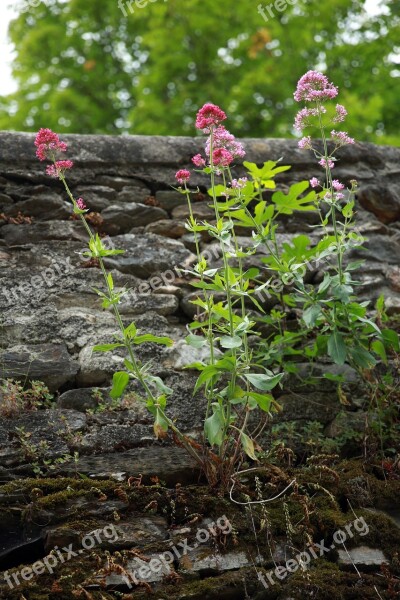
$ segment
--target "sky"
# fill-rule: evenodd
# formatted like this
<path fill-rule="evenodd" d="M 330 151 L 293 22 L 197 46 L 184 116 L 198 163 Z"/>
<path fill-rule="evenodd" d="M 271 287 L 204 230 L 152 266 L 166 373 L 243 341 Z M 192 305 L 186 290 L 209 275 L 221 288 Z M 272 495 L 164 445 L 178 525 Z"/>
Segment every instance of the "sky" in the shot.
<path fill-rule="evenodd" d="M 13 48 L 7 39 L 7 33 L 9 22 L 18 14 L 13 5 L 15 5 L 15 1 L 11 3 L 10 0 L 0 0 L 0 96 L 9 94 L 15 91 L 17 86 L 12 77 L 11 70 L 11 64 L 13 56 Z M 380 12 L 379 4 L 379 0 L 367 0 L 366 7 L 370 14 L 376 14 Z M 29 2 L 29 0 L 24 1 Z"/>

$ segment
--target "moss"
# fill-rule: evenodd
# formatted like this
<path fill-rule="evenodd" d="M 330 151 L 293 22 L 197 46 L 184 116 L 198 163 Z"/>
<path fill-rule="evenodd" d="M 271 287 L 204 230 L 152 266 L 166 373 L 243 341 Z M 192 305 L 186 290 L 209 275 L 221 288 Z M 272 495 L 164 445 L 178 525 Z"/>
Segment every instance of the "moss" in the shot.
<path fill-rule="evenodd" d="M 100 507 L 105 498 L 112 501 L 121 500 L 124 494 L 128 500 L 124 514 L 124 519 L 144 511 L 150 503 L 154 504 L 153 512 L 163 515 L 171 525 L 201 522 L 203 515 L 214 520 L 225 514 L 234 526 L 234 533 L 226 539 L 225 551 L 250 551 L 254 558 L 258 548 L 263 557 L 269 557 L 271 541 L 288 541 L 288 515 L 294 529 L 292 539 L 296 548 L 303 548 L 310 537 L 319 542 L 322 538 L 329 544 L 334 532 L 354 520 L 354 514 L 349 510 L 348 501 L 353 480 L 362 481 L 376 506 L 396 503 L 400 491 L 398 481 L 378 479 L 372 467 L 360 461 L 344 461 L 333 467 L 339 476 L 339 483 L 335 482 L 331 474 L 300 467 L 286 474 L 287 481 L 295 477 L 298 484 L 281 498 L 267 505 L 254 505 L 251 511 L 215 494 L 204 486 L 179 487 L 172 489 L 156 486 L 133 487 L 110 480 L 95 480 L 61 477 L 15 481 L 0 487 L 0 493 L 9 496 L 10 509 L 23 506 L 54 511 L 60 527 L 71 528 L 83 532 L 96 527 L 99 522 L 95 515 L 98 501 Z M 258 580 L 255 569 L 245 569 L 196 580 L 181 580 L 174 584 L 165 582 L 158 587 L 155 595 L 161 600 L 196 599 L 241 600 L 245 597 L 245 588 L 252 600 L 281 600 L 290 596 L 296 600 L 312 596 L 337 600 L 347 600 L 377 598 L 370 592 L 374 585 L 385 591 L 385 579 L 377 574 L 364 576 L 360 583 L 356 572 L 341 572 L 337 565 L 321 558 L 312 562 L 310 570 L 304 573 L 296 573 L 266 590 Z M 106 551 L 99 547 L 82 557 L 57 566 L 52 574 L 40 575 L 13 590 L 0 585 L 0 600 L 20 600 L 24 595 L 27 600 L 71 600 L 84 582 L 88 582 L 106 560 Z M 392 573 L 400 574 L 396 566 L 395 553 L 400 546 L 400 533 L 387 516 L 354 506 L 355 515 L 364 517 L 370 529 L 368 535 L 348 540 L 347 547 L 362 544 L 381 549 L 387 557 L 393 558 Z M 125 594 L 112 590 L 89 590 L 95 600 L 121 600 Z M 123 599 L 148 599 L 148 592 L 143 588 L 137 588 Z M 76 498 L 85 498 L 87 502 L 79 505 L 74 514 L 69 505 Z M 264 497 L 272 496 L 266 475 L 263 484 Z M 267 516 L 269 525 L 261 531 L 261 522 Z M 145 551 L 160 551 L 157 545 L 149 545 Z M 256 493 L 249 482 L 249 492 L 256 500 Z M 334 552 L 326 558 L 335 561 Z M 282 489 L 280 475 L 277 489 Z M 57 580 L 61 587 L 54 587 Z M 335 494 L 334 502 L 329 494 Z M 253 532 L 253 522 L 257 533 Z"/>

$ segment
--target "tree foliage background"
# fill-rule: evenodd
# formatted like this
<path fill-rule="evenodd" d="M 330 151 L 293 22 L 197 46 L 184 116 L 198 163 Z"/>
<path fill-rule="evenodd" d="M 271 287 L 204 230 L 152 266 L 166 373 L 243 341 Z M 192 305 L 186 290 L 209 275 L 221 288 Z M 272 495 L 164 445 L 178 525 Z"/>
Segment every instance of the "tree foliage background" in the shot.
<path fill-rule="evenodd" d="M 274 8 L 274 19 L 265 11 L 267 22 L 258 11 L 259 0 L 146 0 L 131 1 L 132 13 L 126 0 L 121 1 L 123 11 L 118 5 L 118 0 L 45 0 L 23 12 L 24 0 L 20 14 L 10 25 L 10 37 L 17 50 L 13 71 L 19 87 L 17 92 L 7 97 L 0 97 L 0 129 L 34 131 L 41 127 L 51 127 L 59 132 L 193 135 L 195 111 L 206 101 L 217 103 L 229 113 L 229 128 L 238 136 L 265 137 L 285 137 L 293 134 L 293 118 L 298 107 L 292 99 L 297 79 L 310 68 L 322 69 L 340 88 L 339 101 L 347 107 L 349 115 L 346 125 L 352 136 L 362 140 L 400 145 L 399 117 L 400 47 L 400 1 L 383 0 L 381 14 L 373 17 L 365 10 L 365 0 L 297 0 L 281 12 Z"/>

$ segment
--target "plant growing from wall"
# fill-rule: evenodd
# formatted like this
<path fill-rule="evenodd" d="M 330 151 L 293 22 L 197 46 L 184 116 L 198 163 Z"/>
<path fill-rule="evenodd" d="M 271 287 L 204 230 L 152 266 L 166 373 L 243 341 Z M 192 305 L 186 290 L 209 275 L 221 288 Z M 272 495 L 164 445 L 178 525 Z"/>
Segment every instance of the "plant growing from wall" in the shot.
<path fill-rule="evenodd" d="M 114 374 L 111 398 L 120 398 L 132 378 L 141 384 L 149 411 L 153 414 L 155 435 L 162 438 L 171 430 L 175 441 L 184 447 L 201 466 L 210 484 L 227 489 L 234 474 L 246 457 L 256 461 L 260 448 L 257 442 L 266 421 L 254 416 L 259 413 L 267 415 L 280 408 L 271 392 L 281 381 L 285 371 L 293 370 L 291 356 L 312 359 L 325 353 L 340 366 L 347 360 L 360 369 L 374 367 L 377 356 L 385 361 L 387 350 L 398 344 L 397 334 L 390 330 L 381 330 L 367 315 L 367 303 L 357 303 L 353 291 L 355 283 L 351 275 L 359 263 L 346 262 L 346 254 L 364 241 L 353 229 L 355 183 L 344 193 L 345 185 L 332 177 L 336 151 L 342 146 L 355 142 L 344 132 L 331 131 L 333 150 L 325 135 L 325 108 L 321 102 L 336 97 L 337 89 L 323 74 L 312 71 L 300 79 L 294 98 L 299 101 L 314 102 L 315 106 L 303 108 L 296 118 L 296 127 L 302 128 L 315 118 L 322 134 L 322 151 L 312 144 L 310 135 L 299 141 L 299 147 L 312 149 L 325 173 L 326 182 L 321 185 L 317 179 L 293 184 L 286 193 L 276 189 L 275 176 L 291 168 L 269 160 L 261 166 L 246 162 L 247 177 L 233 179 L 231 168 L 235 160 L 244 158 L 244 148 L 223 125 L 227 115 L 217 106 L 207 102 L 197 114 L 196 127 L 208 135 L 204 156 L 198 154 L 191 160 L 211 181 L 209 195 L 215 218 L 212 223 L 194 219 L 189 188 L 190 172 L 183 168 L 175 174 L 180 189 L 187 198 L 190 217 L 186 227 L 194 235 L 197 263 L 187 271 L 198 294 L 193 302 L 198 308 L 198 317 L 190 325 L 186 342 L 195 348 L 208 348 L 208 360 L 190 366 L 201 371 L 193 391 L 203 390 L 206 400 L 203 439 L 199 441 L 184 435 L 166 412 L 167 398 L 172 392 L 159 377 L 152 375 L 148 366 L 140 363 L 135 354 L 136 345 L 148 342 L 170 346 L 173 340 L 139 332 L 134 323 L 127 325 L 123 322 L 118 306 L 125 292 L 115 288 L 112 274 L 106 270 L 104 259 L 123 251 L 108 248 L 98 234 L 93 232 L 85 217 L 87 209 L 82 198 L 75 199 L 68 186 L 65 174 L 73 165 L 71 161 L 60 159 L 67 147 L 52 130 L 40 129 L 35 141 L 38 159 L 52 161 L 46 173 L 60 179 L 72 203 L 74 215 L 80 218 L 89 238 L 89 248 L 85 255 L 98 262 L 104 277 L 105 290 L 96 290 L 104 308 L 113 312 L 118 330 L 114 342 L 95 346 L 93 351 L 104 352 L 122 349 L 125 353 L 124 370 Z M 315 211 L 321 216 L 321 239 L 312 246 L 309 236 L 296 236 L 291 243 L 280 244 L 277 229 L 281 215 L 294 215 L 299 211 Z M 204 231 L 220 246 L 221 265 L 210 265 L 202 252 L 200 240 Z M 308 266 L 323 262 L 325 277 L 316 289 L 306 283 L 305 276 Z M 260 335 L 257 328 L 261 319 L 278 331 L 267 343 L 263 340 L 255 347 L 253 338 Z M 296 330 L 288 330 L 286 321 L 287 311 L 293 307 L 300 309 L 301 317 Z M 246 266 L 260 247 L 266 248 L 265 268 Z M 243 243 L 237 231 L 239 227 L 252 231 L 251 243 Z M 333 122 L 341 122 L 347 114 L 343 106 L 337 104 Z M 273 298 L 279 306 L 266 315 L 264 310 L 265 298 Z M 270 202 L 264 197 L 267 192 L 272 194 Z"/>

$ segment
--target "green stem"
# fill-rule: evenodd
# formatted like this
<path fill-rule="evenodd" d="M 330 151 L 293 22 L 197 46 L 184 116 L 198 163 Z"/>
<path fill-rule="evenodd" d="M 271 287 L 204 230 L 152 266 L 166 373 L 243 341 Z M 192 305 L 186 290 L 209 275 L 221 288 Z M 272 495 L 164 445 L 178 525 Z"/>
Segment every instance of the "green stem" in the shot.
<path fill-rule="evenodd" d="M 172 420 L 164 413 L 157 400 L 144 378 L 133 351 L 132 344 L 125 332 L 125 328 L 117 305 L 114 302 L 112 305 L 115 318 L 117 322 L 123 338 L 123 342 L 125 347 L 128 352 L 132 368 L 132 374 L 141 384 L 148 398 L 152 400 L 162 416 L 167 422 L 172 431 L 177 435 L 189 453 L 200 463 L 202 463 L 201 459 L 192 447 L 186 442 L 185 437 L 174 424 Z M 98 256 L 99 263 L 103 276 L 105 280 L 110 300 L 112 299 L 113 294 L 102 257 Z M 61 172 L 59 176 L 67 193 L 75 209 L 77 204 L 64 176 Z M 83 215 L 79 214 L 80 218 L 89 236 L 90 240 L 95 240 L 93 233 Z"/>
<path fill-rule="evenodd" d="M 207 338 L 210 351 L 210 361 L 211 365 L 215 364 L 214 339 L 214 335 L 212 327 L 211 308 L 212 310 L 210 295 L 205 288 L 202 288 L 207 306 L 207 315 L 208 319 L 207 328 Z M 208 418 L 211 408 L 212 401 L 214 400 L 214 378 L 212 378 L 208 387 L 206 387 L 207 403 L 205 420 Z M 204 285 L 204 272 L 200 265 L 202 259 L 199 241 L 200 237 L 196 231 L 193 231 L 195 240 L 196 254 L 199 267 L 199 272 L 201 281 Z M 192 228 L 196 227 L 196 223 L 194 217 L 190 197 L 190 193 L 185 182 L 185 192 L 186 194 Z"/>

